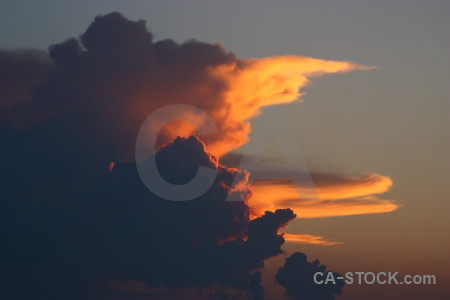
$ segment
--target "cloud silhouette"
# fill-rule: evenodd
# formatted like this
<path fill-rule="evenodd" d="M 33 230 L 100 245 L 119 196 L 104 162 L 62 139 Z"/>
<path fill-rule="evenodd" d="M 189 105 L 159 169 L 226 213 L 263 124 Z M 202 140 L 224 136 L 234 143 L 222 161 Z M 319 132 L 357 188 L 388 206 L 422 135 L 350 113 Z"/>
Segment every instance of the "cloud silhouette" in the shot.
<path fill-rule="evenodd" d="M 277 231 L 296 216 L 288 209 L 266 212 L 262 217 L 249 221 L 249 208 L 245 202 L 227 202 L 226 198 L 232 182 L 239 170 L 226 168 L 218 164 L 214 157 L 205 152 L 203 143 L 195 137 L 176 139 L 173 143 L 159 149 L 155 156 L 160 168 L 168 171 L 161 174 L 168 180 L 182 183 L 194 175 L 199 165 L 204 163 L 219 172 L 211 189 L 201 197 L 180 203 L 161 199 L 152 194 L 141 182 L 134 163 L 117 162 L 110 172 L 104 173 L 104 180 L 88 189 L 53 194 L 46 192 L 38 194 L 32 192 L 24 199 L 8 197 L 2 204 L 2 219 L 9 221 L 3 229 L 6 263 L 4 271 L 12 275 L 7 279 L 9 290 L 8 296 L 15 296 L 19 299 L 50 299 L 54 298 L 77 299 L 95 299 L 111 280 L 144 282 L 148 287 L 157 288 L 163 286 L 174 288 L 228 286 L 247 293 L 253 299 L 261 299 L 262 291 L 258 270 L 264 266 L 264 260 L 280 253 L 284 238 Z M 22 283 L 27 281 L 27 288 L 23 288 Z"/>
<path fill-rule="evenodd" d="M 336 278 L 341 276 L 339 273 L 331 272 L 336 280 L 335 282 L 330 281 L 326 283 L 325 279 L 327 271 L 326 266 L 320 265 L 320 261 L 316 260 L 311 263 L 307 261 L 307 256 L 300 252 L 296 252 L 286 259 L 284 266 L 279 269 L 276 275 L 276 282 L 284 287 L 288 296 L 292 299 L 299 300 L 331 300 L 335 299 L 335 295 L 340 295 L 342 288 L 344 285 L 344 281 Z M 314 275 L 316 272 L 320 272 L 325 275 L 317 278 L 320 280 L 324 280 L 324 284 L 318 284 L 314 282 Z"/>

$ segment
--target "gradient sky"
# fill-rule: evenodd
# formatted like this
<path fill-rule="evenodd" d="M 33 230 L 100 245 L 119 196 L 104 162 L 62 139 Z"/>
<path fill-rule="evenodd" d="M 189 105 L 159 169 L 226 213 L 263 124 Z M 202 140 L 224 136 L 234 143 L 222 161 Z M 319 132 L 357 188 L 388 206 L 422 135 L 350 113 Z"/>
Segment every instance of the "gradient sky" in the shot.
<path fill-rule="evenodd" d="M 289 54 L 302 55 L 331 60 L 348 60 L 378 68 L 371 70 L 329 75 L 315 80 L 305 91 L 304 102 L 265 109 L 263 115 L 252 122 L 254 130 L 263 130 L 278 115 L 293 123 L 301 145 L 301 152 L 310 170 L 357 176 L 368 173 L 377 173 L 391 177 L 395 186 L 382 197 L 398 201 L 403 206 L 393 213 L 299 220 L 292 222 L 289 229 L 294 232 L 313 234 L 344 242 L 343 245 L 323 246 L 287 244 L 286 252 L 302 251 L 336 271 L 397 271 L 414 274 L 437 274 L 439 287 L 345 287 L 343 299 L 378 299 L 381 293 L 384 299 L 398 299 L 400 295 L 422 300 L 423 295 L 435 295 L 436 300 L 450 294 L 449 255 L 450 201 L 450 103 L 449 99 L 450 61 L 450 1 L 444 1 L 238 1 L 179 1 L 0 1 L 0 48 L 42 48 L 83 32 L 96 15 L 118 10 L 130 19 L 144 19 L 157 39 L 171 38 L 179 42 L 192 38 L 208 42 L 218 42 L 241 57 L 248 58 Z M 284 257 L 278 257 L 273 262 L 281 263 Z"/>

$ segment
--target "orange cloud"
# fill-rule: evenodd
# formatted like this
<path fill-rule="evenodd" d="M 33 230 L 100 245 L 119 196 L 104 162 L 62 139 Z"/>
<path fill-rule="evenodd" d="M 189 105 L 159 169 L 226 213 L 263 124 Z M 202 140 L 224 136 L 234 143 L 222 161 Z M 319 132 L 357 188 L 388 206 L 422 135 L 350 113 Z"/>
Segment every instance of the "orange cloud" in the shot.
<path fill-rule="evenodd" d="M 284 236 L 285 241 L 292 243 L 303 244 L 324 245 L 328 246 L 331 245 L 336 245 L 343 244 L 343 242 L 336 241 L 332 241 L 324 240 L 324 238 L 325 237 L 308 234 L 299 234 L 287 233 L 283 233 L 283 238 Z"/>
<path fill-rule="evenodd" d="M 146 115 L 155 108 L 147 105 L 181 103 L 193 105 L 207 112 L 215 122 L 218 132 L 201 137 L 208 151 L 217 157 L 221 157 L 248 142 L 251 129 L 250 121 L 261 113 L 263 107 L 300 101 L 301 89 L 309 84 L 311 78 L 331 73 L 340 73 L 355 70 L 364 70 L 373 68 L 355 64 L 347 61 L 331 61 L 299 56 L 280 56 L 252 59 L 238 59 L 216 44 L 226 59 L 214 64 L 205 65 L 201 70 L 189 71 L 190 77 L 180 71 L 180 65 L 165 66 L 156 77 L 157 84 L 149 86 L 153 89 L 144 93 L 144 99 L 136 105 L 133 115 Z M 388 212 L 396 210 L 399 206 L 392 201 L 380 199 L 373 195 L 385 193 L 392 185 L 392 180 L 388 177 L 374 174 L 352 179 L 326 174 L 313 174 L 316 190 L 306 187 L 300 187 L 300 197 L 291 183 L 284 181 L 266 181 L 262 184 L 255 183 L 253 187 L 253 196 L 248 202 L 255 216 L 260 216 L 267 210 L 273 211 L 279 208 L 291 208 L 302 218 L 312 218 Z M 167 143 L 177 136 L 189 136 L 196 133 L 194 128 L 206 122 L 199 116 L 195 116 L 196 124 L 188 124 L 182 121 L 173 121 L 165 126 L 161 135 Z M 320 201 L 312 200 L 314 192 L 318 194 Z M 182 44 L 179 49 L 187 49 L 190 44 Z M 148 101 L 148 95 L 152 95 L 153 102 Z"/>
<path fill-rule="evenodd" d="M 194 105 L 206 111 L 214 120 L 219 132 L 210 135 L 202 136 L 209 152 L 219 157 L 245 144 L 248 140 L 248 136 L 251 130 L 250 120 L 260 114 L 261 108 L 268 106 L 289 103 L 299 100 L 301 95 L 300 90 L 308 84 L 311 77 L 316 77 L 329 73 L 347 72 L 358 69 L 366 69 L 371 68 L 344 61 L 331 61 L 299 56 L 277 56 L 272 57 L 253 59 L 234 59 L 224 63 L 206 66 L 203 80 L 189 87 L 190 92 L 180 96 L 176 91 L 170 92 L 165 92 L 164 97 L 167 104 L 173 99 L 177 99 L 181 103 L 186 103 Z M 193 128 L 188 128 L 184 123 L 173 123 L 165 127 L 165 134 L 168 140 L 180 135 L 187 136 L 195 134 Z M 202 123 L 201 118 L 197 122 Z M 177 88 L 182 90 L 183 86 Z"/>
<path fill-rule="evenodd" d="M 279 208 L 291 208 L 301 218 L 315 218 L 341 216 L 364 214 L 383 213 L 395 211 L 400 205 L 391 200 L 380 199 L 374 194 L 380 194 L 388 191 L 392 185 L 392 181 L 389 177 L 376 174 L 371 174 L 358 178 L 350 178 L 340 177 L 336 175 L 312 174 L 312 178 L 315 186 L 315 191 L 320 200 L 313 199 L 314 191 L 309 187 L 301 187 L 297 190 L 291 181 L 287 180 L 261 180 L 255 181 L 252 189 L 253 195 L 249 202 L 252 211 L 255 216 L 259 216 L 267 210 L 275 210 Z"/>
<path fill-rule="evenodd" d="M 250 131 L 250 125 L 247 121 L 260 114 L 262 107 L 294 102 L 301 97 L 300 89 L 308 85 L 310 77 L 317 77 L 329 73 L 347 72 L 357 69 L 366 69 L 371 68 L 344 61 L 331 61 L 299 56 L 275 56 L 258 59 L 246 59 L 227 64 L 209 68 L 209 72 L 213 78 L 219 78 L 225 81 L 227 88 L 224 92 L 223 99 L 225 106 L 212 113 L 214 119 L 219 121 L 219 127 L 222 132 L 221 138 L 210 141 L 206 139 L 208 150 L 215 154 L 220 156 L 248 142 L 248 135 Z"/>

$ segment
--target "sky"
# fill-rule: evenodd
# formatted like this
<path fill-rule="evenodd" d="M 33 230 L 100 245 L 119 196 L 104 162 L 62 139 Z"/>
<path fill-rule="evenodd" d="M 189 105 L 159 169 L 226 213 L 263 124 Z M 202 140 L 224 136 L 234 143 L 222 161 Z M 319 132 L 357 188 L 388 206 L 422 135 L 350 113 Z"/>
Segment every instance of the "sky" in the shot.
<path fill-rule="evenodd" d="M 144 19 L 155 40 L 170 38 L 180 43 L 191 38 L 208 43 L 218 43 L 241 59 L 263 58 L 286 55 L 301 55 L 325 60 L 348 61 L 373 68 L 320 76 L 301 86 L 301 101 L 263 108 L 261 114 L 251 119 L 252 132 L 245 154 L 256 155 L 260 149 L 252 144 L 252 136 L 275 127 L 274 123 L 283 120 L 289 123 L 297 140 L 283 147 L 298 149 L 315 183 L 320 195 L 320 178 L 333 175 L 330 181 L 343 183 L 342 178 L 353 178 L 356 185 L 365 175 L 376 174 L 393 183 L 384 185 L 381 192 L 360 194 L 392 202 L 397 206 L 384 213 L 331 216 L 314 215 L 302 219 L 302 207 L 298 208 L 300 218 L 290 222 L 285 232 L 323 237 L 327 241 L 337 241 L 334 245 L 299 244 L 289 240 L 282 248 L 287 252 L 269 260 L 263 273 L 267 299 L 283 299 L 283 292 L 271 279 L 286 257 L 297 251 L 303 252 L 312 260 L 317 258 L 330 269 L 340 273 L 362 271 L 398 271 L 405 274 L 437 274 L 438 286 L 346 286 L 338 299 L 400 299 L 422 299 L 426 295 L 441 300 L 450 294 L 448 273 L 450 244 L 448 238 L 449 218 L 450 134 L 450 108 L 448 83 L 450 78 L 450 22 L 448 1 L 233 1 L 191 1 L 40 1 L 0 1 L 0 49 L 34 48 L 42 49 L 83 33 L 97 15 L 118 11 L 131 20 Z M 263 198 L 255 187 L 255 200 Z M 290 189 L 288 184 L 282 186 L 284 192 Z M 234 153 L 242 154 L 244 150 L 237 148 Z"/>

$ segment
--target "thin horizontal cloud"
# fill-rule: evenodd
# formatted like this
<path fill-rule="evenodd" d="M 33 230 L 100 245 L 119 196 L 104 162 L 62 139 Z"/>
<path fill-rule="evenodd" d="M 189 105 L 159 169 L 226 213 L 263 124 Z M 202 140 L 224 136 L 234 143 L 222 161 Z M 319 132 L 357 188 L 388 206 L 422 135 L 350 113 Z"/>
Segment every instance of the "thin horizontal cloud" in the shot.
<path fill-rule="evenodd" d="M 377 195 L 387 192 L 393 183 L 391 178 L 377 174 L 370 174 L 365 176 L 353 178 L 348 178 L 332 174 L 313 174 L 311 176 L 316 187 L 300 186 L 297 190 L 291 180 L 257 180 L 253 185 L 253 196 L 249 202 L 253 215 L 258 216 L 267 210 L 271 210 L 283 207 L 290 207 L 301 218 L 316 218 L 379 213 L 385 213 L 394 211 L 401 206 L 395 201 L 381 198 Z M 319 199 L 314 198 L 314 195 L 318 195 Z"/>
<path fill-rule="evenodd" d="M 322 245 L 326 246 L 343 244 L 343 242 L 337 241 L 335 241 L 325 240 L 324 237 L 315 235 L 307 234 L 284 233 L 283 236 L 286 242 L 290 243 L 303 244 Z"/>

